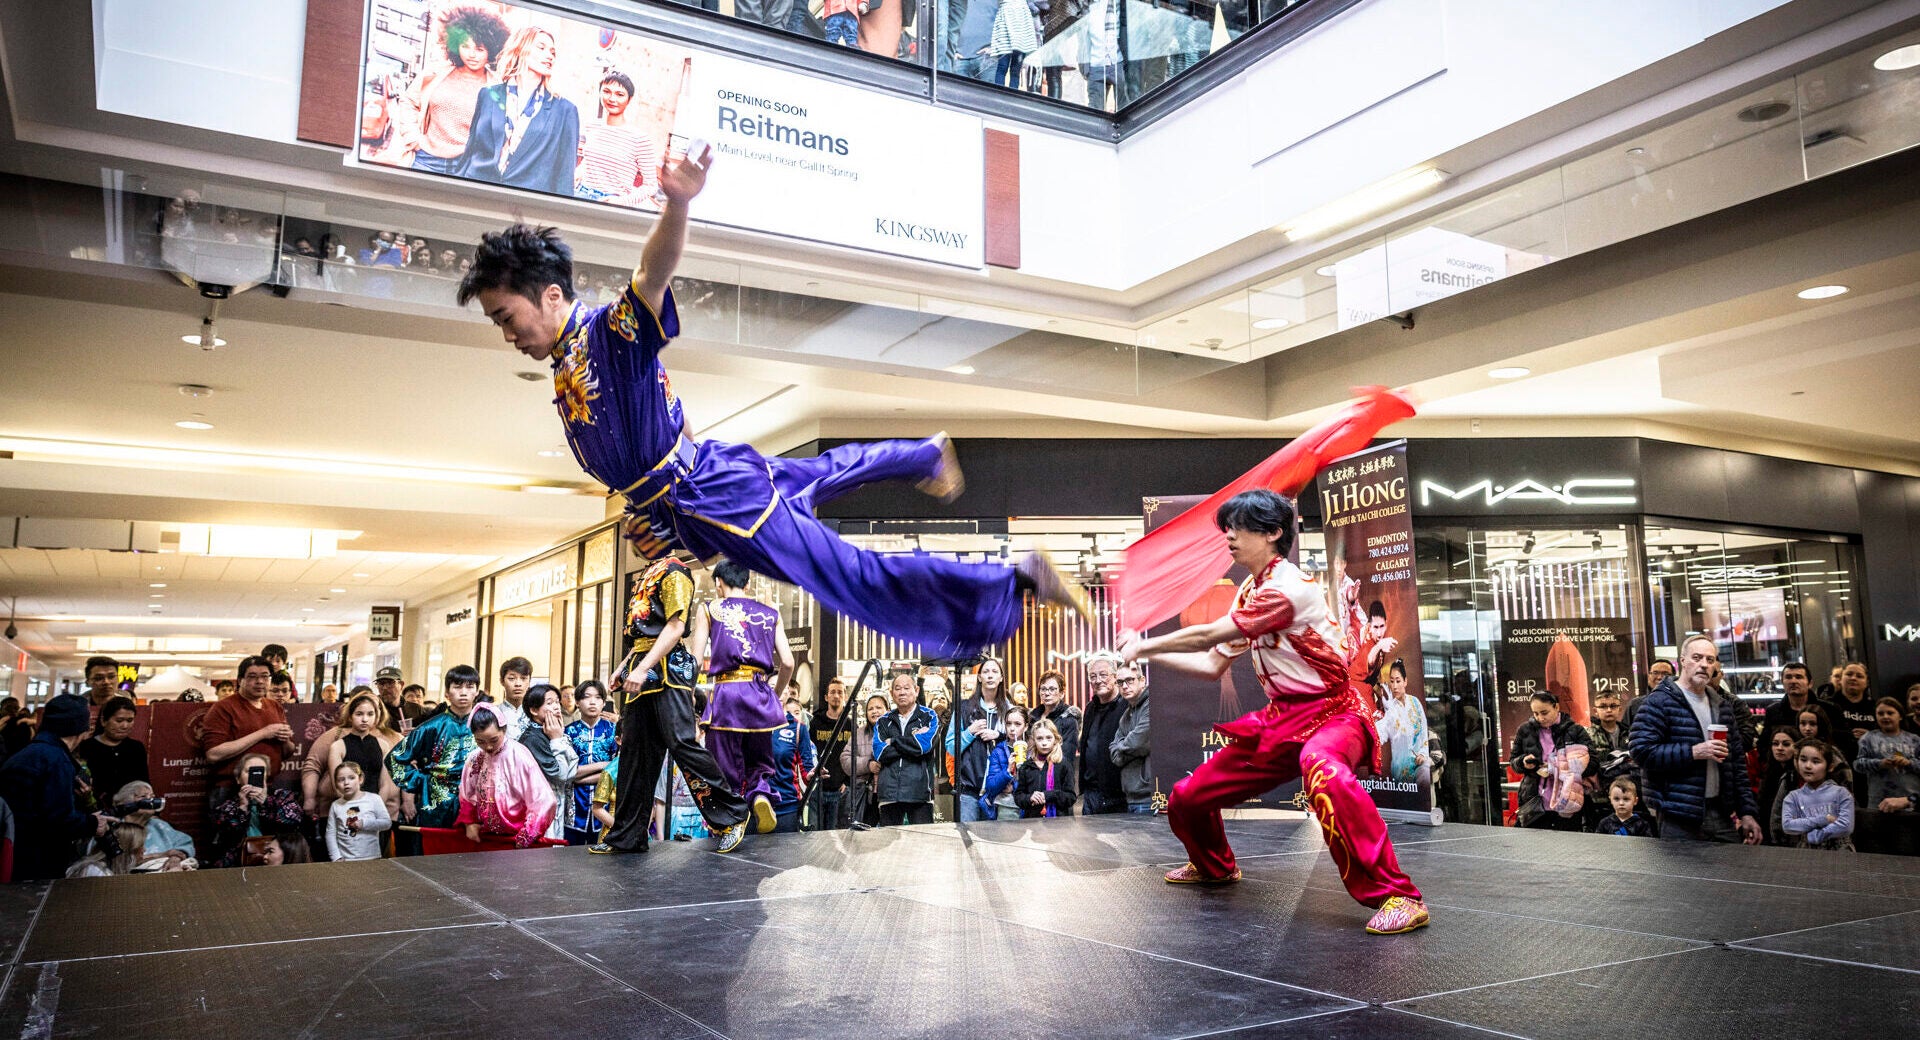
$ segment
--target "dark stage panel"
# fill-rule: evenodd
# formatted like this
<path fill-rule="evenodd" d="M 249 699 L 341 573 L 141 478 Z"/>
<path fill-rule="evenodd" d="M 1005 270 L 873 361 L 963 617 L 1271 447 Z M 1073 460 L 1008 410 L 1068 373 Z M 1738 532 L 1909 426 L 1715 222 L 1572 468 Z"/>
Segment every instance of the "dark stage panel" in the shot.
<path fill-rule="evenodd" d="M 986 1023 L 993 1032 L 1017 1023 L 1022 1034 L 1046 1037 L 1180 1036 L 1294 1018 L 1354 1005 L 1349 1000 L 1158 958 L 1114 945 L 1083 941 L 1004 920 L 871 892 L 608 915 L 574 921 L 539 921 L 530 928 L 606 967 L 612 974 L 732 1038 L 789 1038 L 880 1035 L 922 1037 L 975 1035 Z"/>
<path fill-rule="evenodd" d="M 1500 1034 L 1556 1040 L 1579 1036 L 1762 1037 L 1909 1034 L 1920 1008 L 1920 881 L 1904 860 L 1466 827 L 1392 827 L 1403 863 L 1428 893 L 1435 924 L 1414 935 L 1372 938 L 1361 931 L 1369 912 L 1347 897 L 1311 819 L 1230 820 L 1247 881 L 1220 888 L 1168 887 L 1160 874 L 1185 858 L 1162 818 L 1107 817 L 751 837 L 737 854 L 718 856 L 709 842 L 659 843 L 646 855 L 596 856 L 564 849 L 69 881 L 0 890 L 0 956 L 13 956 L 0 997 L 0 1035 L 41 1037 L 539 1037 L 921 1038 L 1002 1032 L 1039 1037 L 1193 1038 L 1374 1037 L 1457 1040 Z"/>
<path fill-rule="evenodd" d="M 39 961 L 193 949 L 468 924 L 499 919 L 475 903 L 421 879 L 393 860 L 346 864 L 310 864 L 67 880 L 54 883 L 21 960 Z"/>
<path fill-rule="evenodd" d="M 1727 1037 L 1795 1039 L 1813 1034 L 1854 1037 L 1910 1036 L 1920 1008 L 1920 975 L 1742 950 L 1708 947 L 1676 954 L 1408 1001 L 1405 1010 L 1529 1037 L 1573 1037 L 1597 1035 L 1678 1040 Z"/>

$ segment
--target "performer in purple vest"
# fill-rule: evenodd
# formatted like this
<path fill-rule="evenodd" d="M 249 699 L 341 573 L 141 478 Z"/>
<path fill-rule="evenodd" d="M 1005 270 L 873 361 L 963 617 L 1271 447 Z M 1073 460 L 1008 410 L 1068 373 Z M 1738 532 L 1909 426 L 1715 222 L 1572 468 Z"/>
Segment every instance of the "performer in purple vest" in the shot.
<path fill-rule="evenodd" d="M 660 184 L 665 200 L 630 283 L 618 299 L 597 309 L 574 297 L 572 254 L 555 229 L 516 225 L 484 236 L 456 293 L 460 305 L 476 299 L 515 350 L 553 365 L 556 407 L 577 460 L 585 471 L 627 500 L 626 534 L 642 555 L 655 560 L 677 546 L 704 560 L 720 555 L 811 592 L 828 608 L 886 634 L 920 645 L 929 656 L 956 656 L 983 650 L 1009 638 L 1022 622 L 1024 593 L 1093 617 L 1087 596 L 1038 551 L 1014 565 L 993 562 L 965 563 L 925 554 L 882 554 L 855 547 L 812 515 L 815 507 L 871 482 L 903 479 L 948 502 L 964 488 L 959 465 L 947 437 L 842 445 L 810 458 L 763 458 L 752 446 L 694 439 L 658 355 L 680 331 L 670 281 L 686 245 L 690 202 L 704 186 L 711 151 L 702 144 L 664 172 Z"/>
<path fill-rule="evenodd" d="M 777 610 L 745 594 L 752 573 L 741 564 L 723 558 L 711 566 L 719 599 L 705 606 L 696 621 L 693 640 L 695 656 L 705 656 L 713 690 L 705 718 L 707 745 L 727 782 L 750 804 L 757 833 L 772 833 L 777 823 L 771 782 L 776 771 L 772 733 L 788 723 L 777 690 L 784 690 L 795 666 Z"/>

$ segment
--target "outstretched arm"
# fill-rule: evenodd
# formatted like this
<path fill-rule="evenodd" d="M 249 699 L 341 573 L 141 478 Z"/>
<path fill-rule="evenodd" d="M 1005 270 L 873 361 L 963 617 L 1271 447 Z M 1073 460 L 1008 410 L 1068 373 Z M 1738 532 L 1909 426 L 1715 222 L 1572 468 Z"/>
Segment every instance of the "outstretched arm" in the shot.
<path fill-rule="evenodd" d="M 1231 667 L 1232 658 L 1225 654 L 1214 652 L 1213 647 L 1243 638 L 1243 634 L 1230 618 L 1223 618 L 1215 621 L 1187 627 L 1162 636 L 1149 638 L 1131 637 L 1122 644 L 1120 651 L 1123 658 L 1130 661 L 1144 659 L 1181 671 L 1217 679 Z"/>
<path fill-rule="evenodd" d="M 634 276 L 634 290 L 655 315 L 660 314 L 668 286 L 682 256 L 687 240 L 690 201 L 703 189 L 712 150 L 701 143 L 697 148 L 665 171 L 661 179 L 661 191 L 665 198 L 659 217 L 644 247 L 639 267 Z"/>

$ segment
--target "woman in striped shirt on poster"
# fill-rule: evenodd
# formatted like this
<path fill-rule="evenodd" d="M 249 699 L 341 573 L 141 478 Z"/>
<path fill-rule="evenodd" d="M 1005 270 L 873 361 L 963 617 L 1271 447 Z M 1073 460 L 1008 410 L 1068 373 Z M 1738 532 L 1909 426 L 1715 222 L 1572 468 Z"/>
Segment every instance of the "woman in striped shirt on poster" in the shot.
<path fill-rule="evenodd" d="M 632 79 L 620 71 L 609 71 L 600 81 L 600 122 L 582 127 L 580 154 L 574 180 L 576 197 L 631 206 L 650 204 L 657 191 L 661 157 L 656 143 L 646 131 L 629 121 L 628 113 L 635 91 Z"/>

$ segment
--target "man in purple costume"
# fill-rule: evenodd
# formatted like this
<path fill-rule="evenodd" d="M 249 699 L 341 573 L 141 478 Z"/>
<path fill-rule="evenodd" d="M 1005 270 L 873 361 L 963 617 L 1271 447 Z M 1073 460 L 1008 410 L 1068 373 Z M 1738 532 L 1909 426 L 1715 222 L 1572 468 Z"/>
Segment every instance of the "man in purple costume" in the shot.
<path fill-rule="evenodd" d="M 703 723 L 707 732 L 707 745 L 727 782 L 749 803 L 758 833 L 771 833 L 777 825 L 772 783 L 776 768 L 773 750 L 773 732 L 788 724 L 783 706 L 775 690 L 784 690 L 795 666 L 777 610 L 746 595 L 751 572 L 740 564 L 722 558 L 711 566 L 719 599 L 705 606 L 695 623 L 694 654 L 707 657 L 707 673 L 714 687 Z"/>
<path fill-rule="evenodd" d="M 926 440 L 843 445 L 811 458 L 764 458 L 750 446 L 693 439 L 658 354 L 680 330 L 669 282 L 687 243 L 689 204 L 704 186 L 711 150 L 700 144 L 661 175 L 665 201 L 625 293 L 604 307 L 591 307 L 573 297 L 571 252 L 554 229 L 516 225 L 484 236 L 457 293 L 461 305 L 477 298 L 510 346 L 553 365 L 557 409 L 581 468 L 627 499 L 626 533 L 643 555 L 654 559 L 678 546 L 705 560 L 720 555 L 811 592 L 825 605 L 880 632 L 919 644 L 931 656 L 967 655 L 1006 640 L 1021 624 L 1023 591 L 1091 616 L 1087 598 L 1038 552 L 1018 564 L 963 563 L 926 555 L 883 555 L 853 547 L 814 517 L 813 507 L 877 480 L 906 479 L 946 502 L 958 496 L 964 480 L 945 434 Z"/>

